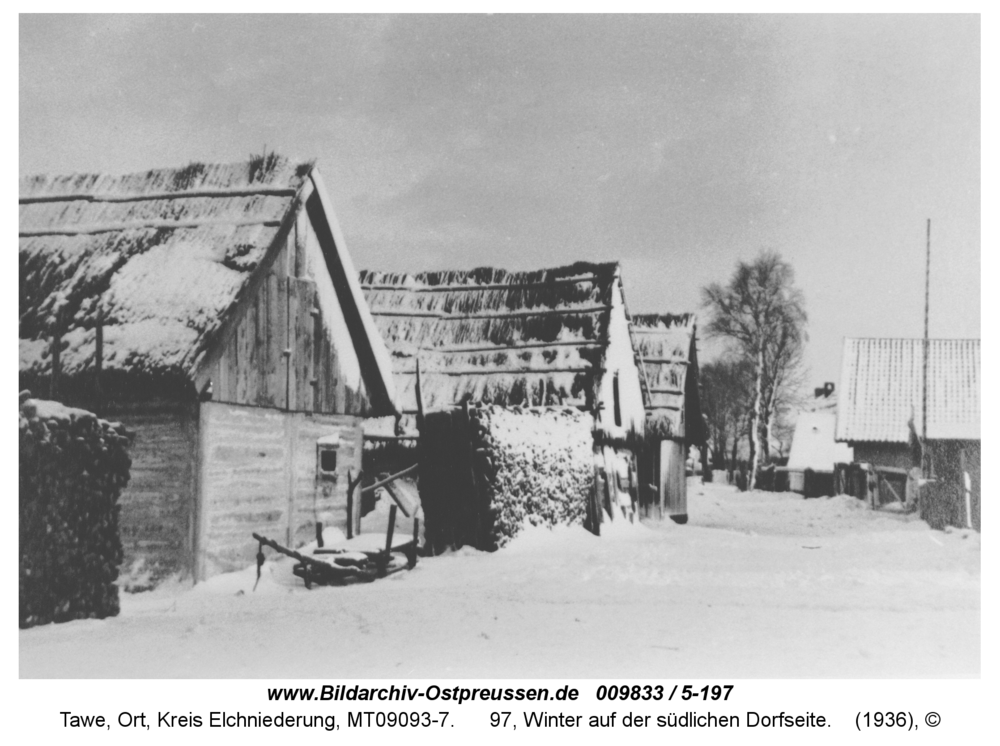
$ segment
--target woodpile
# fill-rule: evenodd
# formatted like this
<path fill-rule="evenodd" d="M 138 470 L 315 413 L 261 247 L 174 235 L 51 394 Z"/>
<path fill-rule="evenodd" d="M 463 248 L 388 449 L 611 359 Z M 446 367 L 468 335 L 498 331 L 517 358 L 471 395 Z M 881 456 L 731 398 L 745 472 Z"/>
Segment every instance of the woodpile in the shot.
<path fill-rule="evenodd" d="M 474 446 L 474 463 L 483 477 L 493 517 L 490 539 L 494 546 L 503 546 L 526 526 L 553 526 L 583 523 L 594 482 L 592 418 L 588 413 L 566 408 L 531 409 L 484 407 L 476 411 L 473 418 Z"/>
<path fill-rule="evenodd" d="M 583 523 L 594 487 L 593 418 L 589 413 L 567 407 L 518 408 L 490 405 L 429 414 L 421 427 L 420 475 L 420 497 L 426 521 L 425 537 L 433 554 L 466 544 L 487 551 L 503 546 L 527 525 L 548 526 Z"/>
<path fill-rule="evenodd" d="M 116 582 L 123 556 L 118 527 L 118 499 L 130 476 L 129 438 L 122 424 L 107 422 L 84 410 L 70 408 L 56 402 L 31 399 L 29 392 L 21 392 L 19 414 L 19 627 L 84 618 L 101 618 L 117 615 L 120 607 Z"/>

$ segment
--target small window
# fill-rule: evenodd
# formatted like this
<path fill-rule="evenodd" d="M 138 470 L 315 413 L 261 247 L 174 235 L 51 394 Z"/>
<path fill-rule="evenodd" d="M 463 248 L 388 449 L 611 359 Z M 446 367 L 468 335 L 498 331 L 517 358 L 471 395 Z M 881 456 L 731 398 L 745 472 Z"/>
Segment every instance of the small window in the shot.
<path fill-rule="evenodd" d="M 322 474 L 335 473 L 337 468 L 337 449 L 326 447 L 320 447 L 319 452 L 319 469 Z"/>

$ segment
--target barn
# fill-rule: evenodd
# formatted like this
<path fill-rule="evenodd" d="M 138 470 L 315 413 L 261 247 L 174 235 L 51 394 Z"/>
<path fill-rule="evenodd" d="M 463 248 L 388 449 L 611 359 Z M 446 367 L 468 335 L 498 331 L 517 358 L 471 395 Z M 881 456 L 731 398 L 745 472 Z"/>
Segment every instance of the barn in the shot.
<path fill-rule="evenodd" d="M 585 468 L 588 478 L 575 481 L 595 495 L 580 496 L 581 503 L 592 499 L 604 506 L 604 511 L 591 507 L 587 517 L 595 530 L 603 517 L 630 511 L 637 487 L 635 449 L 642 436 L 645 417 L 643 394 L 631 339 L 620 268 L 616 263 L 580 263 L 569 266 L 518 273 L 494 268 L 409 274 L 368 271 L 361 274 L 361 283 L 375 322 L 390 352 L 402 417 L 395 437 L 408 438 L 416 436 L 418 413 L 426 414 L 425 434 L 435 429 L 434 442 L 469 442 L 465 436 L 447 435 L 456 427 L 464 432 L 470 417 L 465 414 L 434 424 L 432 415 L 483 406 L 523 414 L 523 430 L 537 433 L 533 441 L 540 449 L 558 447 L 555 436 L 547 440 L 540 435 L 548 426 L 552 433 L 582 432 L 587 443 Z M 448 458 L 459 452 L 453 447 L 421 455 L 421 499 L 427 512 L 435 458 Z M 519 429 L 506 415 L 485 413 L 483 420 L 498 423 L 515 438 Z M 481 527 L 494 520 L 473 511 L 470 523 Z M 472 534 L 453 543 L 484 544 Z M 427 513 L 427 530 L 434 531 L 433 509 Z M 467 473 L 467 468 L 451 466 L 443 471 Z M 461 486 L 450 482 L 450 492 L 462 491 Z M 549 458 L 538 452 L 533 461 Z"/>
<path fill-rule="evenodd" d="M 920 474 L 919 511 L 933 525 L 980 526 L 980 456 L 981 380 L 980 339 L 935 339 L 847 338 L 844 343 L 836 425 L 836 440 L 852 446 L 855 462 L 868 465 L 874 476 L 872 496 L 874 504 L 910 500 L 918 494 L 912 483 L 915 472 Z M 926 358 L 926 398 L 923 383 Z"/>
<path fill-rule="evenodd" d="M 200 164 L 119 176 L 89 174 L 23 177 L 19 197 L 20 385 L 38 395 L 89 409 L 106 419 L 120 420 L 133 434 L 131 483 L 122 496 L 120 525 L 125 556 L 124 577 L 136 587 L 151 587 L 170 575 L 196 580 L 253 563 L 256 547 L 250 532 L 258 531 L 293 546 L 314 537 L 317 520 L 340 527 L 348 536 L 359 528 L 359 505 L 348 505 L 347 478 L 361 469 L 362 419 L 396 414 L 394 384 L 388 355 L 370 315 L 317 167 L 266 154 L 233 165 Z"/>
<path fill-rule="evenodd" d="M 672 520 L 681 523 L 687 520 L 686 468 L 689 446 L 704 446 L 707 433 L 700 407 L 696 317 L 692 313 L 636 315 L 632 317 L 632 337 L 646 395 L 646 417 L 645 432 L 638 460 L 641 508 L 644 515 L 670 516 Z"/>

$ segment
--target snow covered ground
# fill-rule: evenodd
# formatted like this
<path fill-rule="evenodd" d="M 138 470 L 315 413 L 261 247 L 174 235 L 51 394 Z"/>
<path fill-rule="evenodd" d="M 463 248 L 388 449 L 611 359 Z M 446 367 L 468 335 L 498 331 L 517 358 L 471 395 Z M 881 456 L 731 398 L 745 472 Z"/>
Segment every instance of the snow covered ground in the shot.
<path fill-rule="evenodd" d="M 417 568 L 372 584 L 305 590 L 285 558 L 269 563 L 254 593 L 254 569 L 220 576 L 193 588 L 162 588 L 152 593 L 123 595 L 121 616 L 105 620 L 86 620 L 20 631 L 20 677 L 394 678 L 789 677 L 974 677 L 980 674 L 980 535 L 966 531 L 936 532 L 912 517 L 871 512 L 852 497 L 805 500 L 795 494 L 737 493 L 733 487 L 689 482 L 689 525 L 608 523 L 600 539 L 579 528 L 530 529 L 493 555 L 470 550 L 421 560 Z"/>

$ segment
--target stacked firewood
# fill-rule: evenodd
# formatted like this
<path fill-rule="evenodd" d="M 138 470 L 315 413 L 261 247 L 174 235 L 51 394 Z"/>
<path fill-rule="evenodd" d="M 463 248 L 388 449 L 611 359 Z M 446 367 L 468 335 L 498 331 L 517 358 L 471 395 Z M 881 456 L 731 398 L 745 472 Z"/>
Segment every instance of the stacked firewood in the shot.
<path fill-rule="evenodd" d="M 115 584 L 123 557 L 118 527 L 118 499 L 130 476 L 129 437 L 122 424 L 107 422 L 84 410 L 70 408 L 56 402 L 30 399 L 30 392 L 21 392 L 19 416 L 19 561 L 19 624 L 22 628 L 55 621 L 113 616 L 119 612 L 118 588 Z"/>
<path fill-rule="evenodd" d="M 473 411 L 472 424 L 475 472 L 482 483 L 477 491 L 487 499 L 492 522 L 489 540 L 493 547 L 503 546 L 526 525 L 548 526 L 582 523 L 586 513 L 587 499 L 593 489 L 594 463 L 590 415 L 565 408 L 531 409 L 484 407 Z"/>

